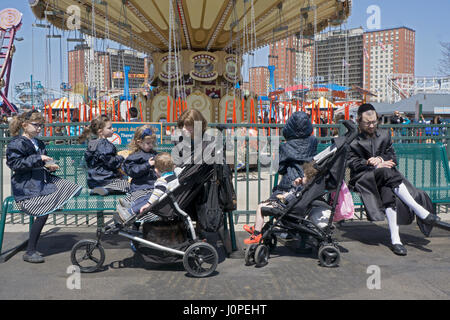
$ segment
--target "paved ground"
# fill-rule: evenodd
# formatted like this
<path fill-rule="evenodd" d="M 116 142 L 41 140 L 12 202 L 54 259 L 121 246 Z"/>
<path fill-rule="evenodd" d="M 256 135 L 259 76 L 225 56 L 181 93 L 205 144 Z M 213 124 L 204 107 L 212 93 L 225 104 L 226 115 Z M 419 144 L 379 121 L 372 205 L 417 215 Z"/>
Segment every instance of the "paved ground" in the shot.
<path fill-rule="evenodd" d="M 143 263 L 134 257 L 127 240 L 116 236 L 103 240 L 106 253 L 105 270 L 91 274 L 81 274 L 80 289 L 69 290 L 67 286 L 70 249 L 79 239 L 95 237 L 95 228 L 51 228 L 40 241 L 38 249 L 45 254 L 46 263 L 37 265 L 22 262 L 22 251 L 0 266 L 0 299 L 148 299 L 205 300 L 316 299 L 450 299 L 450 233 L 436 228 L 430 238 L 423 238 L 416 225 L 401 227 L 401 237 L 408 250 L 407 257 L 395 256 L 388 247 L 389 232 L 386 225 L 363 222 L 352 222 L 342 225 L 335 233 L 340 243 L 342 256 L 340 267 L 331 269 L 319 266 L 316 254 L 303 255 L 280 243 L 265 267 L 245 266 L 241 246 L 234 259 L 223 257 L 223 250 L 219 250 L 221 261 L 215 274 L 208 278 L 198 279 L 188 276 L 181 263 L 157 267 Z M 6 232 L 5 237 L 5 248 L 9 248 L 26 238 L 27 232 Z M 372 268 L 379 270 L 380 289 L 368 289 L 367 283 L 373 284 L 375 275 Z M 246 235 L 239 231 L 239 245 Z"/>

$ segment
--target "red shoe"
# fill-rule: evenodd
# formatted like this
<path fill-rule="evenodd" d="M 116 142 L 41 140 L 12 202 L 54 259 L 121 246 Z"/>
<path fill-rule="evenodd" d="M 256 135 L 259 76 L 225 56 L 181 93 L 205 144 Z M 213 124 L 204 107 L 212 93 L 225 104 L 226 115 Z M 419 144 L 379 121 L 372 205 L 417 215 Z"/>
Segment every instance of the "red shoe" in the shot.
<path fill-rule="evenodd" d="M 244 225 L 243 228 L 245 231 L 251 234 L 253 234 L 255 230 L 254 226 Z"/>
<path fill-rule="evenodd" d="M 250 238 L 245 239 L 244 242 L 246 244 L 258 244 L 260 241 L 262 237 L 262 233 L 261 233 L 257 235 L 252 234 L 250 237 Z"/>

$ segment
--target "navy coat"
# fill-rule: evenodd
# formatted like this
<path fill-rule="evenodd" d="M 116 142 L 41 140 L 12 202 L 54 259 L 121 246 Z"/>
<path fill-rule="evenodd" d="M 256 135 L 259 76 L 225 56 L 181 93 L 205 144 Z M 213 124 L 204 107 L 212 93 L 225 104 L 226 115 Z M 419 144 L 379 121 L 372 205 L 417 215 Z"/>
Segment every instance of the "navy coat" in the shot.
<path fill-rule="evenodd" d="M 305 113 L 300 111 L 292 114 L 282 131 L 282 133 L 286 140 L 286 142 L 281 144 L 279 148 L 279 168 L 278 173 L 283 176 L 278 186 L 274 188 L 274 191 L 281 191 L 285 192 L 290 190 L 293 186 L 294 180 L 304 176 L 302 165 L 307 162 L 311 161 L 316 154 L 318 141 L 315 136 L 311 136 L 313 129 L 309 116 Z"/>
<path fill-rule="evenodd" d="M 50 179 L 50 173 L 44 168 L 45 162 L 41 160 L 41 155 L 46 155 L 45 145 L 41 140 L 37 139 L 38 149 L 37 151 L 32 141 L 26 137 L 20 135 L 16 137 L 8 143 L 6 154 L 7 159 L 6 164 L 13 172 L 11 180 L 12 193 L 16 202 L 39 196 L 47 195 L 56 191 L 56 184 L 46 182 Z"/>
<path fill-rule="evenodd" d="M 116 179 L 121 177 L 121 173 L 119 171 L 124 161 L 123 157 L 117 154 L 117 149 L 113 144 L 106 139 L 96 139 L 90 141 L 86 152 L 85 153 L 85 159 L 88 169 L 87 185 L 91 189 L 104 186 Z"/>
<path fill-rule="evenodd" d="M 133 192 L 139 190 L 152 189 L 154 188 L 154 184 L 157 178 L 154 167 L 149 164 L 149 159 L 155 157 L 158 153 L 152 149 L 150 152 L 139 151 L 129 155 L 125 160 L 123 166 L 124 171 L 128 176 L 132 178 L 130 191 Z"/>

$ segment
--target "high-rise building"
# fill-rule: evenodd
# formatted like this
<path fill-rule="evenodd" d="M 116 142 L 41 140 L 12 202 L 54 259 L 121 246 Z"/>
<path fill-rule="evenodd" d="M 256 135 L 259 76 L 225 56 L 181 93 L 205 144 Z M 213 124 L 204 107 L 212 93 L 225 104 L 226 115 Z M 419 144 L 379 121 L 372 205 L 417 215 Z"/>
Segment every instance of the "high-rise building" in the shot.
<path fill-rule="evenodd" d="M 130 50 L 126 50 L 108 49 L 107 51 L 109 58 L 112 77 L 111 85 L 112 89 L 124 89 L 124 66 L 130 66 L 129 77 L 129 88 L 140 88 L 147 81 L 146 76 L 148 74 L 145 69 L 146 63 L 146 58 L 143 54 Z"/>
<path fill-rule="evenodd" d="M 317 76 L 321 78 L 323 84 L 335 84 L 348 87 L 356 86 L 361 87 L 363 84 L 363 37 L 364 31 L 361 27 L 356 29 L 331 31 L 316 36 L 317 64 Z M 349 98 L 360 98 L 360 94 L 351 90 L 349 92 Z"/>
<path fill-rule="evenodd" d="M 269 45 L 269 64 L 275 66 L 274 79 L 276 88 L 284 88 L 300 84 L 307 86 L 310 86 L 312 82 L 314 63 L 314 48 L 313 41 L 306 39 L 302 39 L 295 36 L 292 36 Z"/>
<path fill-rule="evenodd" d="M 84 44 L 82 45 L 78 45 L 72 50 L 68 52 L 68 81 L 73 90 L 79 90 L 79 86 L 82 86 L 87 89 L 91 90 L 90 95 L 95 97 L 94 91 L 98 94 L 102 91 L 106 91 L 110 88 L 109 65 L 109 61 L 104 52 L 94 52 L 89 45 Z"/>
<path fill-rule="evenodd" d="M 364 87 L 369 90 L 375 93 L 378 97 L 371 97 L 371 101 L 384 102 L 390 102 L 395 91 L 401 91 L 402 82 L 414 81 L 415 69 L 415 31 L 406 27 L 372 31 L 364 33 Z"/>
<path fill-rule="evenodd" d="M 263 66 L 258 66 L 260 67 L 254 67 L 250 68 L 250 78 L 251 83 L 249 83 L 249 90 L 259 96 L 266 96 L 268 95 L 269 87 L 269 72 L 268 68 Z"/>

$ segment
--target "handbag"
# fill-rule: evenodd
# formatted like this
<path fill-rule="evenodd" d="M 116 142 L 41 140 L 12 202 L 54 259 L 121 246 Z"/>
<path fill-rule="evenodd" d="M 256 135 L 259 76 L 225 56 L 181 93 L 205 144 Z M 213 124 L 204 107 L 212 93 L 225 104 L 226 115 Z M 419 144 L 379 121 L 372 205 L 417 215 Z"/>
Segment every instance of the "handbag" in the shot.
<path fill-rule="evenodd" d="M 337 221 L 352 219 L 354 216 L 354 204 L 352 196 L 350 191 L 344 180 L 343 180 L 342 184 L 339 195 L 338 194 L 338 199 L 333 220 L 335 222 L 339 222 Z M 336 192 L 331 193 L 331 197 L 334 201 L 334 199 Z"/>

